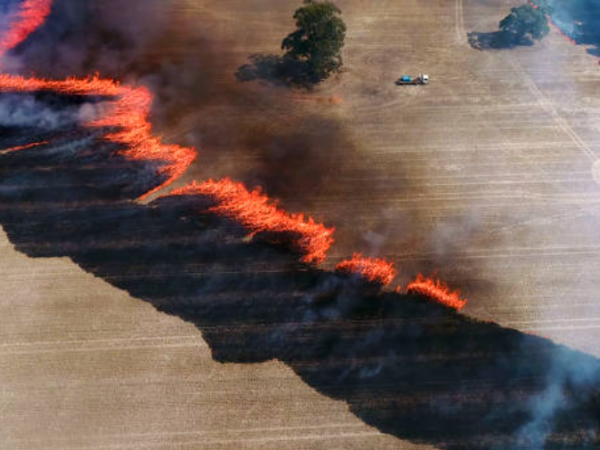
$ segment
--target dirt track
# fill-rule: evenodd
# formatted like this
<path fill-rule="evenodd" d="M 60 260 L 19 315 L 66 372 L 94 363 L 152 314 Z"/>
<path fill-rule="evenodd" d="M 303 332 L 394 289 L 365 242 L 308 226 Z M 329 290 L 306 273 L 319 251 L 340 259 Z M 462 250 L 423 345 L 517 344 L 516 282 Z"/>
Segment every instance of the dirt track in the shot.
<path fill-rule="evenodd" d="M 596 209 L 600 196 L 593 170 L 597 151 L 600 73 L 596 61 L 555 33 L 538 47 L 486 53 L 470 49 L 465 38 L 467 30 L 489 31 L 506 10 L 507 3 L 466 0 L 429 2 L 409 1 L 339 0 L 349 28 L 346 56 L 347 71 L 313 95 L 343 98 L 343 105 L 318 104 L 314 107 L 344 123 L 358 151 L 348 154 L 341 148 L 332 150 L 329 183 L 306 199 L 284 198 L 284 202 L 308 211 L 338 229 L 332 262 L 356 250 L 387 256 L 401 266 L 401 283 L 419 271 L 437 268 L 441 276 L 463 289 L 470 301 L 466 312 L 526 331 L 534 331 L 600 356 L 596 295 L 600 290 Z M 283 364 L 225 365 L 215 363 L 195 327 L 163 314 L 86 273 L 68 260 L 46 259 L 31 260 L 15 251 L 3 236 L 0 242 L 1 313 L 5 323 L 0 332 L 0 416 L 0 449 L 183 448 L 412 448 L 411 444 L 383 435 L 354 417 L 343 402 L 336 402 L 312 391 Z M 252 53 L 274 51 L 290 26 L 289 17 L 296 1 L 189 1 L 182 15 L 214 26 L 217 34 L 238 43 L 232 73 Z M 433 83 L 425 88 L 397 88 L 392 82 L 401 72 L 429 72 Z M 251 169 L 251 162 L 232 160 L 225 164 L 236 173 Z M 191 174 L 209 172 L 212 167 L 201 160 Z M 236 26 L 243 17 L 248 27 L 242 31 Z M 313 106 L 300 102 L 302 110 Z"/>

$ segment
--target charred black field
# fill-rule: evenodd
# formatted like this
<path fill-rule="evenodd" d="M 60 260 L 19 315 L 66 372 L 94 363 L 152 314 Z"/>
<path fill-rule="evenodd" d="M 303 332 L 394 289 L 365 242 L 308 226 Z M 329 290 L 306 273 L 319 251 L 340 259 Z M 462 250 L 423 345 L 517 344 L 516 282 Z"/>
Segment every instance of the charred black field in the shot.
<path fill-rule="evenodd" d="M 167 145 L 196 147 L 199 155 L 186 172 L 172 181 L 173 165 L 160 159 L 133 157 L 114 122 L 101 121 L 122 92 L 111 87 L 58 93 L 46 88 L 0 92 L 0 308 L 6 321 L 0 332 L 0 409 L 5 424 L 0 431 L 0 449 L 142 448 L 320 448 L 449 449 L 591 449 L 600 446 L 600 352 L 594 338 L 598 333 L 596 204 L 598 197 L 596 121 L 600 104 L 593 94 L 600 83 L 600 72 L 593 56 L 555 31 L 541 45 L 504 51 L 476 51 L 467 44 L 467 31 L 490 31 L 509 4 L 459 0 L 435 3 L 338 1 L 349 26 L 345 72 L 313 90 L 289 86 L 265 68 L 289 27 L 296 2 L 187 1 L 126 3 L 102 0 L 85 4 L 56 0 L 45 23 L 3 59 L 3 72 L 61 80 L 95 74 L 146 89 L 153 97 L 149 118 L 154 131 Z M 153 191 L 171 180 L 176 189 L 192 180 L 225 177 L 260 186 L 285 209 L 305 212 L 336 230 L 330 256 L 321 265 L 303 263 L 292 233 L 250 232 L 240 223 L 214 213 L 215 199 L 204 195 L 166 195 L 171 188 Z M 421 273 L 440 275 L 470 300 L 460 313 L 422 296 L 392 289 Z M 338 273 L 332 268 L 355 251 L 394 262 L 400 271 L 392 287 L 383 288 L 358 276 Z M 392 83 L 397 70 L 431 72 L 432 85 L 401 90 Z"/>

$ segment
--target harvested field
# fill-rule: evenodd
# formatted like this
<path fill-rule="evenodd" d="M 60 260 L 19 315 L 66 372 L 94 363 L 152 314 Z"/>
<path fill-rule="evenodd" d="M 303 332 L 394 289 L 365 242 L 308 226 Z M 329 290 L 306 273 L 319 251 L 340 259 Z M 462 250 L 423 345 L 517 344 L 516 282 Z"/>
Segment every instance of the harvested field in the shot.
<path fill-rule="evenodd" d="M 202 74 L 198 79 L 172 76 L 145 78 L 158 94 L 152 120 L 169 142 L 199 147 L 200 156 L 175 187 L 195 179 L 231 177 L 250 185 L 259 184 L 286 209 L 305 212 L 335 229 L 336 241 L 324 266 L 331 268 L 356 252 L 393 261 L 400 271 L 396 281 L 404 286 L 420 272 L 436 273 L 470 300 L 462 313 L 527 333 L 538 334 L 600 358 L 600 304 L 594 299 L 600 290 L 599 182 L 600 70 L 596 59 L 554 31 L 541 45 L 502 51 L 479 51 L 468 46 L 467 31 L 492 31 L 511 5 L 509 1 L 338 0 L 349 30 L 344 73 L 311 92 L 286 87 L 249 56 L 277 53 L 281 39 L 292 27 L 290 16 L 298 2 L 290 0 L 181 0 L 165 11 L 171 23 L 163 38 L 140 58 L 141 73 L 164 60 L 177 69 L 181 62 Z M 107 204 L 94 197 L 73 205 L 61 197 L 54 217 L 48 204 L 24 195 L 24 201 L 0 203 L 0 303 L 5 324 L 0 330 L 0 448 L 13 450 L 176 448 L 371 448 L 375 449 L 488 448 L 486 430 L 466 447 L 466 432 L 451 439 L 445 427 L 423 412 L 419 426 L 395 429 L 380 414 L 386 408 L 421 408 L 422 396 L 440 399 L 441 406 L 459 403 L 477 419 L 478 399 L 491 391 L 492 404 L 517 402 L 546 388 L 537 370 L 521 384 L 498 387 L 483 375 L 479 384 L 454 366 L 451 358 L 487 376 L 494 364 L 474 365 L 470 355 L 448 350 L 437 340 L 422 355 L 432 372 L 439 357 L 457 379 L 445 381 L 423 375 L 435 388 L 417 387 L 406 396 L 335 384 L 346 373 L 336 365 L 362 368 L 359 379 L 388 365 L 349 359 L 342 350 L 321 366 L 315 355 L 333 331 L 290 331 L 286 320 L 298 320 L 281 299 L 302 300 L 302 280 L 286 285 L 297 263 L 290 257 L 262 247 L 246 253 L 234 226 L 193 237 L 191 219 L 179 220 L 171 203 L 159 200 L 149 205 Z M 2 191 L 45 189 L 40 179 L 60 186 L 61 178 L 46 178 L 45 172 L 64 169 L 56 163 L 37 170 L 34 147 L 31 160 L 0 156 Z M 190 254 L 212 239 L 242 250 L 239 262 L 223 254 L 213 262 L 205 255 Z M 554 348 L 532 337 L 531 347 L 516 350 L 515 362 L 539 357 L 541 374 Z M 350 319 L 333 325 L 347 341 L 376 339 Z M 42 74 L 61 75 L 62 66 L 44 67 L 44 59 L 25 48 L 23 61 Z M 398 87 L 393 83 L 402 73 L 429 73 L 430 86 Z M 198 319 L 186 309 L 198 286 L 209 289 Z M 399 368 L 415 355 L 399 352 L 383 356 Z M 215 272 L 232 278 L 222 291 L 198 280 L 206 278 L 223 288 Z M 449 315 L 450 325 L 479 331 L 478 326 Z M 595 359 L 569 353 L 571 360 L 595 367 Z M 91 183 L 82 175 L 70 189 L 85 191 Z M 482 345 L 480 358 L 494 358 L 491 346 Z M 273 296 L 273 309 L 253 302 Z M 271 325 L 275 331 L 266 338 L 256 336 Z M 465 387 L 458 402 L 453 384 Z M 447 331 L 435 325 L 430 328 L 443 337 Z M 290 338 L 280 349 L 272 340 Z M 512 346 L 514 336 L 499 333 Z M 309 346 L 308 356 L 294 348 Z M 30 164 L 18 169 L 15 160 Z M 183 299 L 179 310 L 172 302 Z"/>

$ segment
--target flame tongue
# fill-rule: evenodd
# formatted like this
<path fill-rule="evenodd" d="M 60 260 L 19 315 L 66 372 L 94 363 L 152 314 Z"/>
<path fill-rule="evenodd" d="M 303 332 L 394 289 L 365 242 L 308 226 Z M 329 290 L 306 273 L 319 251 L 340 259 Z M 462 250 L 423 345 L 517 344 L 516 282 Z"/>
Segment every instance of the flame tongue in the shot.
<path fill-rule="evenodd" d="M 173 191 L 170 195 L 203 195 L 214 199 L 218 204 L 209 210 L 214 213 L 228 217 L 240 223 L 254 234 L 262 232 L 291 235 L 291 243 L 294 248 L 303 255 L 301 261 L 308 263 L 318 263 L 324 260 L 329 249 L 333 242 L 333 229 L 326 228 L 323 224 L 317 223 L 310 217 L 304 218 L 303 214 L 289 214 L 277 208 L 276 204 L 272 201 L 258 189 L 249 192 L 241 183 L 236 183 L 229 179 L 217 181 L 210 180 L 200 184 L 195 182 L 185 187 Z"/>
<path fill-rule="evenodd" d="M 407 293 L 421 295 L 427 297 L 436 302 L 459 311 L 466 305 L 467 301 L 461 297 L 459 291 L 452 291 L 444 282 L 423 276 L 420 273 L 415 280 L 408 285 L 406 291 Z"/>
<path fill-rule="evenodd" d="M 48 144 L 48 141 L 42 141 L 29 144 L 14 147 L 0 150 L 0 153 L 12 153 L 21 151 Z"/>
<path fill-rule="evenodd" d="M 119 92 L 119 99 L 113 104 L 109 113 L 103 118 L 90 123 L 87 125 L 98 127 L 112 127 L 118 130 L 105 136 L 106 140 L 123 145 L 126 149 L 118 153 L 131 160 L 150 161 L 159 161 L 163 163 L 162 167 L 158 170 L 159 174 L 167 176 L 165 181 L 140 197 L 142 199 L 160 190 L 182 176 L 197 156 L 196 151 L 192 148 L 188 148 L 176 145 L 164 145 L 160 138 L 152 135 L 152 128 L 148 118 L 152 101 L 152 95 L 146 88 L 142 87 L 135 89 L 128 87 L 120 87 Z"/>
<path fill-rule="evenodd" d="M 352 259 L 343 261 L 336 266 L 336 270 L 342 273 L 352 273 L 360 276 L 371 282 L 386 285 L 391 284 L 397 274 L 394 264 L 383 259 L 369 258 L 364 258 L 361 254 L 355 253 Z"/>
<path fill-rule="evenodd" d="M 47 80 L 43 78 L 28 78 L 4 74 L 0 74 L 0 92 L 38 92 L 43 91 L 54 92 L 60 94 L 75 95 L 98 96 L 117 96 L 122 94 L 122 89 L 118 82 L 108 79 L 101 79 L 97 76 L 83 79 L 73 78 L 69 78 L 65 80 Z"/>

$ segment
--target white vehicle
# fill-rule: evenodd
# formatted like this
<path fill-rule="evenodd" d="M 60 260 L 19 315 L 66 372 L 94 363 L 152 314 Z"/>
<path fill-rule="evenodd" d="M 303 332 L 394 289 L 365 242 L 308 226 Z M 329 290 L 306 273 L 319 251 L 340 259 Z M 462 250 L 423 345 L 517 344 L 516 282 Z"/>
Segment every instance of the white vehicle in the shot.
<path fill-rule="evenodd" d="M 425 74 L 420 74 L 415 77 L 407 75 L 402 76 L 396 81 L 396 85 L 423 85 L 429 83 L 429 75 Z"/>

